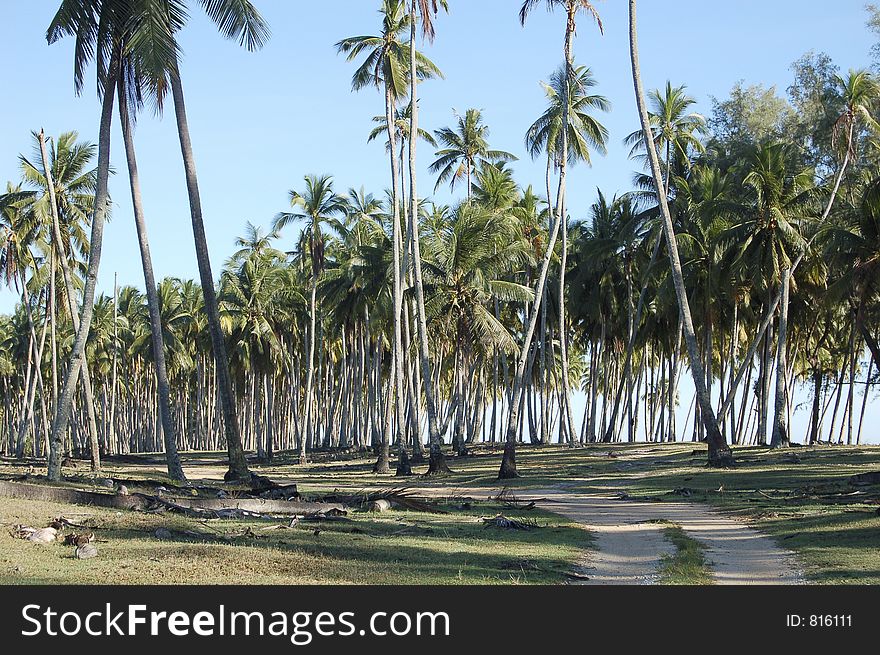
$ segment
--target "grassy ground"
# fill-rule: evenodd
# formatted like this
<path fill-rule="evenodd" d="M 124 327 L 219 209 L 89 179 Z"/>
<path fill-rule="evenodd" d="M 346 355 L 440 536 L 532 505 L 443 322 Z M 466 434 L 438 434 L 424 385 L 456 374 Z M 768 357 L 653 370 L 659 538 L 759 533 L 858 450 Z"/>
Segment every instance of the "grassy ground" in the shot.
<path fill-rule="evenodd" d="M 671 585 L 705 585 L 714 583 L 710 565 L 705 556 L 705 550 L 700 542 L 688 536 L 680 526 L 672 524 L 664 528 L 665 537 L 676 547 L 676 552 L 671 555 L 664 555 L 660 570 L 660 584 Z"/>
<path fill-rule="evenodd" d="M 201 521 L 168 514 L 164 515 L 0 498 L 0 520 L 5 526 L 0 538 L 0 584 L 46 583 L 191 584 L 460 584 L 561 583 L 591 541 L 587 530 L 541 510 L 518 511 L 492 503 L 474 503 L 469 510 L 449 505 L 450 514 L 443 515 L 393 510 L 382 514 L 354 513 L 351 520 L 300 524 L 287 529 L 287 521 Z M 73 558 L 73 547 L 57 543 L 43 546 L 13 538 L 5 528 L 16 523 L 41 527 L 62 513 L 69 521 L 94 528 L 99 558 L 81 561 Z M 503 511 L 504 515 L 541 526 L 526 532 L 484 526 L 481 519 Z M 154 532 L 161 527 L 172 532 L 170 539 L 159 539 Z"/>
<path fill-rule="evenodd" d="M 481 526 L 479 516 L 492 516 L 502 508 L 487 502 L 443 516 L 397 511 L 380 515 L 356 514 L 352 523 L 326 524 L 317 538 L 311 525 L 288 530 L 258 531 L 266 524 L 249 524 L 258 537 L 237 537 L 231 544 L 222 539 L 161 542 L 150 535 L 157 526 L 188 520 L 0 499 L 0 524 L 44 522 L 58 514 L 87 513 L 107 526 L 99 559 L 83 562 L 72 560 L 63 546 L 40 549 L 0 533 L 0 582 L 35 581 L 75 581 L 284 582 L 453 583 L 560 582 L 590 538 L 586 531 L 562 519 L 534 511 L 520 514 L 503 507 L 504 515 L 534 517 L 549 527 L 527 532 L 499 531 Z M 521 448 L 517 456 L 521 478 L 507 483 L 517 493 L 554 486 L 587 493 L 614 491 L 659 500 L 705 502 L 745 519 L 798 554 L 809 579 L 814 582 L 880 584 L 880 485 L 860 487 L 848 484 L 853 474 L 880 470 L 880 447 L 801 447 L 777 452 L 762 447 L 736 449 L 737 467 L 726 470 L 706 468 L 704 446 L 689 444 L 599 445 L 573 449 L 555 446 Z M 399 486 L 401 479 L 371 474 L 372 456 L 352 455 L 315 456 L 315 462 L 302 467 L 283 457 L 269 466 L 252 466 L 254 471 L 280 481 L 295 481 L 306 498 L 341 488 L 354 489 Z M 438 479 L 416 478 L 414 484 L 443 487 L 494 487 L 501 451 L 478 447 L 471 457 L 449 459 L 454 474 Z M 190 479 L 220 479 L 225 470 L 220 454 L 186 455 L 185 468 Z M 145 477 L 162 480 L 161 458 L 144 464 L 110 463 L 105 472 L 111 477 Z M 237 522 L 215 522 L 210 527 L 231 535 L 248 526 Z M 193 572 L 187 563 L 194 554 L 212 563 Z M 64 472 L 83 476 L 76 486 L 88 478 L 87 464 Z M 22 467 L 0 462 L 0 473 L 22 473 Z"/>
<path fill-rule="evenodd" d="M 783 451 L 760 447 L 736 449 L 737 466 L 731 469 L 713 469 L 705 467 L 705 449 L 698 444 L 665 444 L 606 445 L 575 449 L 554 447 L 521 452 L 518 459 L 522 478 L 511 482 L 511 488 L 524 489 L 563 485 L 571 490 L 589 493 L 615 491 L 658 500 L 705 502 L 744 519 L 798 554 L 809 580 L 818 583 L 880 584 L 880 485 L 854 486 L 848 483 L 851 475 L 880 470 L 880 447 L 870 446 L 849 448 L 832 446 L 796 447 Z M 471 465 L 459 464 L 460 476 L 469 476 L 474 484 L 490 484 L 496 471 L 497 457 L 477 457 Z"/>

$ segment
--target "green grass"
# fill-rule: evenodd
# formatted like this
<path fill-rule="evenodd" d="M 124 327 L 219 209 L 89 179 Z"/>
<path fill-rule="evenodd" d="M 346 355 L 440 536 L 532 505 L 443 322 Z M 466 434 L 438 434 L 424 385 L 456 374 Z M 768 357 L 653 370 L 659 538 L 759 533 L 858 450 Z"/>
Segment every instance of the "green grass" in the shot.
<path fill-rule="evenodd" d="M 355 515 L 353 523 L 327 524 L 316 539 L 312 527 L 261 533 L 269 536 L 237 539 L 234 543 L 162 543 L 131 527 L 154 529 L 163 523 L 189 520 L 146 515 L 118 516 L 113 512 L 62 506 L 42 506 L 0 498 L 0 523 L 44 522 L 60 512 L 89 512 L 108 524 L 108 544 L 98 544 L 102 556 L 90 562 L 75 562 L 53 546 L 42 552 L 0 533 L 0 582 L 31 581 L 157 581 L 443 583 L 560 582 L 590 537 L 582 528 L 537 510 L 522 516 L 536 517 L 550 527 L 534 531 L 494 533 L 477 522 L 479 515 L 492 516 L 500 507 L 489 503 L 445 516 L 398 512 L 380 515 Z M 667 444 L 599 444 L 573 449 L 562 446 L 520 447 L 517 457 L 521 478 L 505 482 L 516 494 L 553 486 L 586 493 L 615 491 L 662 501 L 702 501 L 743 519 L 797 553 L 810 582 L 880 584 L 880 486 L 854 487 L 847 482 L 853 474 L 880 470 L 880 447 L 800 447 L 782 451 L 759 447 L 736 448 L 737 467 L 714 470 L 705 466 L 705 446 L 691 443 Z M 357 489 L 400 486 L 402 479 L 371 474 L 372 454 L 315 455 L 315 461 L 302 467 L 286 456 L 270 465 L 253 465 L 254 471 L 280 481 L 296 482 L 307 498 L 340 488 Z M 413 478 L 405 482 L 424 486 L 481 488 L 495 487 L 501 449 L 477 446 L 472 457 L 448 458 L 454 474 L 437 479 Z M 220 480 L 225 470 L 221 453 L 184 455 L 184 466 L 190 479 Z M 105 475 L 163 480 L 161 459 L 145 464 L 109 464 Z M 244 524 L 220 522 L 211 526 L 230 533 L 243 529 Z M 22 467 L 0 462 L 0 473 L 22 473 Z M 190 561 L 196 555 L 209 563 L 193 571 Z M 87 465 L 80 463 L 76 470 L 64 471 L 88 476 Z M 505 515 L 519 516 L 505 507 Z"/>
<path fill-rule="evenodd" d="M 396 510 L 378 515 L 356 512 L 348 522 L 301 523 L 292 528 L 276 528 L 287 521 L 200 521 L 173 515 L 127 512 L 0 497 L 0 517 L 5 527 L 20 523 L 40 527 L 62 514 L 73 522 L 94 527 L 100 557 L 83 561 L 73 558 L 73 548 L 59 543 L 43 546 L 12 537 L 5 528 L 0 536 L 0 584 L 397 584 L 549 584 L 562 582 L 591 540 L 585 528 L 539 510 L 517 512 L 503 507 L 505 516 L 537 522 L 540 527 L 526 532 L 484 527 L 480 516 L 493 516 L 503 508 L 490 503 L 474 504 L 470 510 L 452 509 L 448 516 Z M 173 531 L 174 539 L 160 540 L 154 534 L 157 527 Z M 185 531 L 196 532 L 198 536 L 186 536 Z"/>
<path fill-rule="evenodd" d="M 672 524 L 664 528 L 664 535 L 676 547 L 676 552 L 670 555 L 664 554 L 659 572 L 660 576 L 660 584 L 669 585 L 703 585 L 714 584 L 711 568 L 705 556 L 705 549 L 699 541 L 690 537 L 686 533 L 679 525 Z"/>
<path fill-rule="evenodd" d="M 744 519 L 788 549 L 796 553 L 809 582 L 825 584 L 880 584 L 880 486 L 854 487 L 847 482 L 855 474 L 880 470 L 880 446 L 818 446 L 773 450 L 766 447 L 736 447 L 737 465 L 731 469 L 717 469 L 706 467 L 705 445 L 690 442 L 674 444 L 604 444 L 572 449 L 564 446 L 521 447 L 517 456 L 521 478 L 504 483 L 517 493 L 554 486 L 587 493 L 623 492 L 660 501 L 688 501 L 708 503 L 722 511 Z M 501 451 L 477 447 L 474 457 L 449 460 L 455 473 L 438 485 L 495 486 Z M 356 483 L 363 476 L 351 466 L 335 473 L 344 475 Z M 315 465 L 309 479 L 322 480 L 321 465 Z"/>

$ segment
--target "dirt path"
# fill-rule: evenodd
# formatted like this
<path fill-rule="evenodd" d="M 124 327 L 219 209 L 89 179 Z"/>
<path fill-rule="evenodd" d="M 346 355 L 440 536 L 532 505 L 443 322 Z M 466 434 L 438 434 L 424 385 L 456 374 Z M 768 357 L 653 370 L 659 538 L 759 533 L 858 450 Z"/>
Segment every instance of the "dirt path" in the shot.
<path fill-rule="evenodd" d="M 739 585 L 762 584 L 802 584 L 803 577 L 791 552 L 782 549 L 772 540 L 743 523 L 700 504 L 683 502 L 656 502 L 621 500 L 616 496 L 584 495 L 551 489 L 531 491 L 522 497 L 543 497 L 540 506 L 588 526 L 597 536 L 596 549 L 588 554 L 582 572 L 590 578 L 583 584 L 651 584 L 657 581 L 662 554 L 674 552 L 674 547 L 664 537 L 661 525 L 652 521 L 667 520 L 680 525 L 689 535 L 703 544 L 717 584 Z"/>
<path fill-rule="evenodd" d="M 595 549 L 588 551 L 578 573 L 586 577 L 578 580 L 578 584 L 655 584 L 659 578 L 658 572 L 663 554 L 672 554 L 676 548 L 665 538 L 660 520 L 671 521 L 681 526 L 687 534 L 703 544 L 716 582 L 721 585 L 804 584 L 804 578 L 793 553 L 779 547 L 774 540 L 760 533 L 743 522 L 714 510 L 703 504 L 687 502 L 658 502 L 623 500 L 611 491 L 606 494 L 586 495 L 555 488 L 522 490 L 515 495 L 521 500 L 535 499 L 542 508 L 562 515 L 588 527 L 596 537 Z M 503 488 L 470 488 L 454 486 L 418 488 L 412 490 L 429 495 L 468 495 L 479 499 L 497 495 Z"/>

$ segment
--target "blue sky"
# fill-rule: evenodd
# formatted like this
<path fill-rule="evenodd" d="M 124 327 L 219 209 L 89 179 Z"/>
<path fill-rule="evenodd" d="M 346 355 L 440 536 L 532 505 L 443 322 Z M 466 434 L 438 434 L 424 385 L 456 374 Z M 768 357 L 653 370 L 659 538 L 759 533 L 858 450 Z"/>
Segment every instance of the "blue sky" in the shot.
<path fill-rule="evenodd" d="M 194 6 L 193 20 L 180 37 L 184 53 L 182 72 L 213 266 L 216 274 L 248 221 L 268 227 L 274 214 L 287 208 L 289 188 L 300 189 L 305 173 L 333 174 L 339 191 L 362 186 L 380 196 L 389 180 L 383 145 L 366 143 L 372 116 L 383 112 L 383 99 L 377 91 L 350 92 L 351 65 L 335 52 L 334 44 L 344 37 L 378 32 L 378 0 L 310 2 L 303 0 L 256 0 L 274 34 L 264 50 L 252 54 L 221 38 Z M 864 1 L 842 0 L 831 4 L 798 0 L 739 0 L 735 3 L 692 0 L 642 0 L 639 11 L 641 63 L 645 88 L 684 83 L 698 100 L 698 110 L 709 114 L 712 96 L 725 98 L 737 80 L 776 86 L 782 93 L 791 81 L 790 64 L 808 50 L 825 51 L 843 69 L 868 66 L 874 37 L 865 27 Z M 423 49 L 445 73 L 446 80 L 426 82 L 421 88 L 422 128 L 433 129 L 452 123 L 454 110 L 481 109 L 490 128 L 491 146 L 513 152 L 522 158 L 514 166 L 519 183 L 541 185 L 544 165 L 528 160 L 522 144 L 524 132 L 545 106 L 540 84 L 561 62 L 564 17 L 538 8 L 523 29 L 518 21 L 519 0 L 450 0 L 450 14 L 438 18 L 438 40 Z M 5 90 L 0 108 L 0 182 L 19 179 L 17 154 L 31 154 L 30 131 L 44 128 L 49 135 L 77 129 L 82 139 L 96 141 L 99 108 L 91 76 L 81 98 L 74 96 L 71 41 L 47 46 L 44 31 L 58 5 L 57 1 L 4 2 L 4 20 L 0 25 L 0 48 Z M 607 195 L 628 190 L 634 166 L 621 142 L 638 124 L 629 69 L 626 4 L 621 0 L 598 1 L 605 27 L 604 37 L 584 17 L 575 44 L 576 60 L 593 68 L 599 91 L 611 100 L 612 112 L 603 119 L 611 134 L 608 156 L 573 171 L 568 185 L 572 216 L 584 218 L 599 186 Z M 141 117 L 136 135 L 140 171 L 156 275 L 198 278 L 188 208 L 173 113 L 159 119 L 148 113 Z M 113 134 L 112 162 L 119 173 L 110 181 L 115 213 L 106 230 L 99 290 L 111 294 L 114 272 L 122 284 L 143 285 L 119 128 Z M 427 170 L 433 152 L 421 146 L 421 195 L 430 192 L 435 182 Z M 1 291 L 0 311 L 9 311 L 15 302 L 12 293 Z M 435 198 L 445 203 L 453 199 L 445 187 Z M 282 243 L 293 243 L 291 228 Z"/>

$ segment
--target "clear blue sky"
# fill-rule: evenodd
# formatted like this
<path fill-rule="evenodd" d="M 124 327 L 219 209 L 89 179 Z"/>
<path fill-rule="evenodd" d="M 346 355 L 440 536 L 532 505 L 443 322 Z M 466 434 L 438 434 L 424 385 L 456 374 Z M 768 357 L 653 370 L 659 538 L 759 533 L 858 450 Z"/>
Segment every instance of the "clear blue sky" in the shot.
<path fill-rule="evenodd" d="M 347 36 L 376 33 L 379 27 L 378 0 L 307 2 L 303 0 L 256 0 L 274 35 L 264 50 L 250 54 L 220 36 L 194 5 L 193 20 L 181 36 L 184 58 L 182 70 L 213 266 L 216 275 L 248 220 L 267 227 L 276 213 L 287 208 L 288 189 L 301 187 L 305 173 L 334 174 L 339 191 L 362 185 L 379 196 L 389 181 L 383 144 L 366 144 L 372 116 L 383 112 L 382 95 L 372 90 L 350 93 L 351 65 L 335 52 L 334 43 Z M 809 49 L 827 52 L 842 69 L 868 66 L 873 36 L 865 27 L 864 1 L 842 0 L 831 4 L 798 0 L 739 0 L 735 3 L 700 0 L 641 1 L 639 15 L 643 81 L 649 90 L 665 83 L 686 84 L 702 112 L 710 113 L 712 95 L 723 99 L 737 80 L 776 86 L 782 93 L 791 82 L 790 64 Z M 437 41 L 423 50 L 444 70 L 446 80 L 426 82 L 421 89 L 422 126 L 431 130 L 451 123 L 454 109 L 480 108 L 491 129 L 490 144 L 522 157 L 514 166 L 519 183 L 541 185 L 544 166 L 528 160 L 522 145 L 525 130 L 544 108 L 544 95 L 539 85 L 561 62 L 564 17 L 537 8 L 524 29 L 518 23 L 519 0 L 450 0 L 450 14 L 439 17 Z M 17 153 L 31 154 L 30 131 L 44 128 L 49 135 L 77 129 L 82 139 L 96 141 L 99 108 L 91 75 L 82 97 L 73 95 L 71 40 L 48 46 L 43 37 L 58 0 L 4 2 L 4 20 L 0 25 L 0 59 L 4 64 L 4 93 L 0 108 L 0 182 L 19 179 Z M 593 68 L 599 91 L 612 101 L 612 111 L 604 120 L 611 133 L 609 155 L 572 172 L 569 194 L 573 217 L 584 218 L 599 186 L 609 195 L 628 190 L 634 167 L 620 141 L 637 126 L 628 55 L 626 3 L 621 0 L 598 1 L 605 26 L 604 37 L 583 17 L 575 46 L 576 60 Z M 198 277 L 174 116 L 169 112 L 161 121 L 148 113 L 140 119 L 136 135 L 142 186 L 157 277 Z M 119 127 L 114 128 L 112 162 L 119 173 L 110 181 L 115 213 L 106 230 L 99 290 L 111 294 L 114 271 L 122 284 L 143 285 Z M 422 145 L 421 194 L 431 191 L 434 181 L 427 171 L 432 151 Z M 0 311 L 10 311 L 15 297 L 2 290 Z M 436 197 L 445 203 L 451 199 L 446 188 Z"/>

